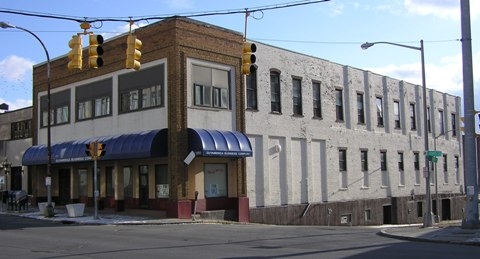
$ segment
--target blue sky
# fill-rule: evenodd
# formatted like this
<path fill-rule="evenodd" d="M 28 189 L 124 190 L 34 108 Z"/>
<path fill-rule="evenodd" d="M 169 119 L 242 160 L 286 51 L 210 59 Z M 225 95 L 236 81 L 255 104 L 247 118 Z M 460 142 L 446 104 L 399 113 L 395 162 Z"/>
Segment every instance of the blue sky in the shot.
<path fill-rule="evenodd" d="M 419 40 L 424 39 L 427 87 L 463 97 L 460 0 L 332 0 L 323 2 L 253 13 L 248 19 L 247 38 L 331 61 L 337 63 L 371 71 L 421 85 L 420 51 L 383 44 L 376 45 L 367 50 L 362 50 L 360 46 L 362 42 L 386 41 L 419 47 Z M 17 10 L 56 15 L 93 18 L 103 17 L 127 19 L 131 17 L 182 15 L 207 11 L 244 10 L 259 7 L 313 1 L 283 0 L 242 1 L 208 0 L 141 0 L 138 5 L 133 2 L 105 0 L 86 0 L 79 2 L 46 0 L 40 1 L 14 0 L 2 0 L 0 11 Z M 45 53 L 37 40 L 25 32 L 12 29 L 0 29 L 0 103 L 7 103 L 12 111 L 32 104 L 32 65 L 46 61 Z M 72 35 L 82 31 L 78 23 L 72 21 L 42 18 L 0 12 L 0 20 L 33 31 L 44 43 L 52 60 L 69 52 L 68 42 Z M 480 111 L 480 0 L 470 0 L 472 45 L 476 109 Z M 245 19 L 243 14 L 197 17 L 195 19 L 244 33 Z M 107 38 L 128 31 L 129 24 L 125 22 L 94 23 L 90 30 Z M 158 20 L 139 21 L 135 26 L 141 26 Z M 141 39 L 144 45 L 148 43 L 148 39 Z M 108 56 L 103 59 L 108 63 Z"/>

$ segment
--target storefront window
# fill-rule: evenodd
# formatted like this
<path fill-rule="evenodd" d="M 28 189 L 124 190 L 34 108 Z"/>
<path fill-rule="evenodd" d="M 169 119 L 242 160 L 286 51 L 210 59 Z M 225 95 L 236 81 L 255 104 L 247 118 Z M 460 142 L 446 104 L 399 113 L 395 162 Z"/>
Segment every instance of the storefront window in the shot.
<path fill-rule="evenodd" d="M 127 198 L 132 198 L 133 196 L 133 180 L 132 167 L 130 166 L 128 166 L 123 168 L 124 186 L 124 197 Z"/>
<path fill-rule="evenodd" d="M 87 170 L 85 169 L 79 169 L 78 172 L 78 181 L 79 185 L 78 188 L 79 196 L 87 196 L 87 190 L 88 186 L 87 177 Z"/>
<path fill-rule="evenodd" d="M 156 196 L 158 198 L 168 198 L 169 196 L 168 166 L 164 164 L 160 165 L 156 165 L 155 168 L 155 176 Z"/>
<path fill-rule="evenodd" d="M 221 197 L 227 197 L 227 164 L 205 164 L 205 184 L 204 189 L 205 189 L 204 193 L 206 198 Z"/>
<path fill-rule="evenodd" d="M 115 189 L 114 188 L 113 170 L 113 167 L 107 167 L 106 170 L 106 195 L 109 196 L 114 196 Z"/>

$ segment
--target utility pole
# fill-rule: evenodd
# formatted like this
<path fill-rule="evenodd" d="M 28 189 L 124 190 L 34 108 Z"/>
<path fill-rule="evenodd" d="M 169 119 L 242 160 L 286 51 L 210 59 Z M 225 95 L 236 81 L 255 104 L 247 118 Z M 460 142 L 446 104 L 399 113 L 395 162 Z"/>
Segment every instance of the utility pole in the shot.
<path fill-rule="evenodd" d="M 463 86 L 465 135 L 464 138 L 464 172 L 466 192 L 466 210 L 465 217 L 462 221 L 462 228 L 467 229 L 475 229 L 480 228 L 478 202 L 478 188 L 476 164 L 476 146 L 475 125 L 474 94 L 473 79 L 471 35 L 470 16 L 470 9 L 469 0 L 460 0 L 461 10 L 462 54 L 463 70 Z"/>

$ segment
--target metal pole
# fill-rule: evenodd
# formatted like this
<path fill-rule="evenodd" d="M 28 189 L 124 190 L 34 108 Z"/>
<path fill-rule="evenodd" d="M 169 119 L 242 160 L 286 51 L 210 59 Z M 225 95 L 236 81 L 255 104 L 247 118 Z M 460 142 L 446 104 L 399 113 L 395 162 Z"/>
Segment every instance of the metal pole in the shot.
<path fill-rule="evenodd" d="M 421 59 L 422 81 L 423 95 L 423 99 L 424 131 L 425 165 L 423 170 L 425 175 L 426 181 L 426 212 L 424 216 L 424 227 L 432 227 L 433 218 L 432 209 L 432 205 L 430 185 L 430 168 L 428 159 L 427 152 L 429 148 L 428 135 L 428 130 L 427 103 L 426 78 L 425 73 L 424 50 L 423 40 L 420 40 L 420 47 L 413 46 L 384 41 L 376 42 L 371 43 L 367 42 L 361 45 L 361 49 L 366 49 L 376 44 L 387 44 L 406 48 L 418 50 L 421 52 Z"/>
<path fill-rule="evenodd" d="M 423 100 L 424 116 L 424 133 L 425 159 L 425 163 L 424 172 L 426 172 L 426 199 L 427 211 L 425 214 L 423 227 L 432 227 L 433 223 L 432 206 L 431 196 L 430 181 L 430 168 L 428 159 L 427 152 L 429 148 L 428 135 L 428 120 L 427 111 L 428 113 L 427 104 L 426 78 L 425 73 L 424 50 L 423 40 L 420 40 L 421 61 L 422 73 Z"/>
<path fill-rule="evenodd" d="M 51 119 L 51 101 L 50 103 L 51 98 L 50 89 L 51 89 L 50 62 L 49 54 L 47 48 L 39 37 L 31 31 L 25 28 L 8 24 L 4 22 L 0 22 L 0 28 L 14 28 L 25 31 L 30 34 L 38 40 L 42 46 L 46 55 L 47 61 L 47 111 L 48 109 L 47 116 L 47 121 L 48 119 L 47 126 L 47 175 L 46 179 L 47 191 L 47 204 L 45 212 L 45 217 L 52 217 L 54 214 L 52 203 L 51 190 L 51 123 L 50 125 Z"/>
<path fill-rule="evenodd" d="M 436 205 L 435 218 L 435 222 L 438 223 L 440 222 L 439 209 L 439 203 L 438 184 L 438 176 L 437 167 L 438 159 L 437 162 L 434 162 L 435 181 L 435 189 Z M 437 138 L 441 136 L 443 134 L 439 134 L 441 135 L 434 137 L 434 150 L 437 150 L 436 146 L 436 142 Z"/>
<path fill-rule="evenodd" d="M 95 152 L 94 157 L 94 219 L 98 219 L 98 193 L 97 174 L 97 161 L 98 147 L 98 143 L 96 140 L 94 143 L 94 151 L 92 152 Z"/>
<path fill-rule="evenodd" d="M 461 14 L 462 44 L 463 76 L 464 117 L 465 132 L 464 141 L 464 172 L 466 192 L 466 212 L 465 217 L 462 221 L 462 228 L 475 229 L 480 227 L 478 201 L 478 187 L 476 167 L 475 129 L 474 115 L 475 115 L 472 59 L 471 35 L 470 18 L 470 13 L 469 0 L 461 0 Z"/>

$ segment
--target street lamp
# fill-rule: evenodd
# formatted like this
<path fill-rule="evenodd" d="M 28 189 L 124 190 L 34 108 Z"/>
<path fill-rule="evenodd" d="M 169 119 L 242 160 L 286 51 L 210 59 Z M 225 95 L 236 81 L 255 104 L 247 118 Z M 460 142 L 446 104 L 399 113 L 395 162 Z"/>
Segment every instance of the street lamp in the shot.
<path fill-rule="evenodd" d="M 51 120 L 51 116 L 50 91 L 51 87 L 50 72 L 50 60 L 48 51 L 41 39 L 35 34 L 31 31 L 22 27 L 17 26 L 9 24 L 4 22 L 0 22 L 0 27 L 4 29 L 13 28 L 25 31 L 33 36 L 39 41 L 43 48 L 45 52 L 47 60 L 47 111 L 48 109 L 47 116 L 47 175 L 46 181 L 47 185 L 47 205 L 45 213 L 45 217 L 53 217 L 54 213 L 52 204 L 51 189 L 51 126 L 50 124 Z"/>
<path fill-rule="evenodd" d="M 382 41 L 378 42 L 367 42 L 362 44 L 361 47 L 364 50 L 369 48 L 376 44 L 387 44 L 396 46 L 406 48 L 417 50 L 421 52 L 421 62 L 422 76 L 423 98 L 424 131 L 425 159 L 425 163 L 424 172 L 426 172 L 426 197 L 427 213 L 424 218 L 423 227 L 432 227 L 433 221 L 432 206 L 430 186 L 430 176 L 429 161 L 427 157 L 427 152 L 429 148 L 428 135 L 428 129 L 427 125 L 428 121 L 427 112 L 427 100 L 425 70 L 424 53 L 423 40 L 420 40 L 420 47 L 413 46 L 395 43 Z"/>

